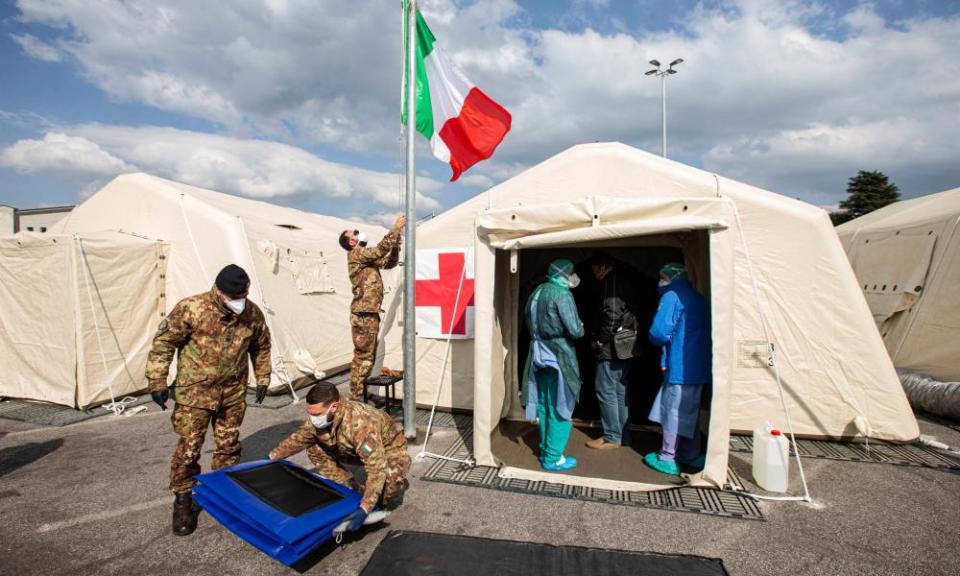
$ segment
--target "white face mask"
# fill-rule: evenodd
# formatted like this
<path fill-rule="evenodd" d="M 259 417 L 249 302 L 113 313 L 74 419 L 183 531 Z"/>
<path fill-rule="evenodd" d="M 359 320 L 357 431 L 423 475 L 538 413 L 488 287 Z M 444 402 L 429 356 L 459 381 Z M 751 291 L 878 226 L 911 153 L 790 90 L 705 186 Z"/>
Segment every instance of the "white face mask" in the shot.
<path fill-rule="evenodd" d="M 319 429 L 323 429 L 327 428 L 331 425 L 332 421 L 328 418 L 330 414 L 330 410 L 334 407 L 332 407 L 323 414 L 318 416 L 316 415 L 310 415 L 310 419 L 315 428 Z"/>
<path fill-rule="evenodd" d="M 581 280 L 577 274 L 573 272 L 568 278 L 568 284 L 570 288 L 575 288 L 579 285 Z"/>
<path fill-rule="evenodd" d="M 241 314 L 245 308 L 245 297 L 240 299 L 232 300 L 225 301 L 225 305 L 233 312 L 237 315 Z"/>
<path fill-rule="evenodd" d="M 669 285 L 671 281 L 667 280 L 661 280 L 663 279 L 659 280 L 658 285 L 660 287 L 665 287 Z"/>

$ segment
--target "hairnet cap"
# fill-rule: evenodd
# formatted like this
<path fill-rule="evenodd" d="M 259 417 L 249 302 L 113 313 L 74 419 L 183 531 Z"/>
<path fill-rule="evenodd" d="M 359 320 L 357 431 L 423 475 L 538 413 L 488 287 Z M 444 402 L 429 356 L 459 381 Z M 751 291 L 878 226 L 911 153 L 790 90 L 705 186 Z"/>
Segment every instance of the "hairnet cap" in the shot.
<path fill-rule="evenodd" d="M 230 295 L 238 295 L 246 292 L 250 283 L 249 275 L 240 267 L 234 264 L 230 264 L 223 268 L 216 277 L 215 284 L 218 289 L 225 294 Z"/>
<path fill-rule="evenodd" d="M 552 261 L 548 269 L 548 277 L 552 278 L 569 275 L 574 270 L 574 264 L 570 260 L 561 258 Z"/>
<path fill-rule="evenodd" d="M 683 264 L 677 263 L 669 263 L 660 268 L 659 274 L 666 277 L 671 281 L 679 279 L 687 279 L 687 273 Z"/>

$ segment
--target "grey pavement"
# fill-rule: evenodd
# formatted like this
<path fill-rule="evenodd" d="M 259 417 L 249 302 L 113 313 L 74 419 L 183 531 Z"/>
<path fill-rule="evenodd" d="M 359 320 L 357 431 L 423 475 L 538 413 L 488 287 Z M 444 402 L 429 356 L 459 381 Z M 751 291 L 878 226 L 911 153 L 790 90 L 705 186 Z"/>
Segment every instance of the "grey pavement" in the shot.
<path fill-rule="evenodd" d="M 731 575 L 792 574 L 835 575 L 908 574 L 912 576 L 960 573 L 960 474 L 923 468 L 805 459 L 804 466 L 815 503 L 763 502 L 767 522 L 760 522 L 519 494 L 421 481 L 429 462 L 415 462 L 405 504 L 388 519 L 388 526 L 322 549 L 305 571 L 309 574 L 358 574 L 388 529 L 405 529 L 559 544 L 721 557 Z M 183 539 L 170 533 L 172 496 L 166 490 L 169 461 L 176 439 L 167 414 L 152 407 L 149 412 L 128 417 L 105 417 L 62 428 L 41 428 L 0 419 L 0 574 L 214 575 L 296 574 L 232 535 L 204 513 L 196 533 Z M 258 459 L 302 420 L 302 404 L 275 410 L 249 409 L 243 427 L 244 459 Z M 922 432 L 953 446 L 960 446 L 960 432 L 921 420 Z M 456 431 L 445 428 L 431 440 L 433 451 L 452 442 Z M 731 454 L 734 467 L 749 471 L 749 454 Z M 206 469 L 212 450 L 212 438 L 208 438 L 202 463 Z M 293 459 L 307 465 L 303 453 Z"/>

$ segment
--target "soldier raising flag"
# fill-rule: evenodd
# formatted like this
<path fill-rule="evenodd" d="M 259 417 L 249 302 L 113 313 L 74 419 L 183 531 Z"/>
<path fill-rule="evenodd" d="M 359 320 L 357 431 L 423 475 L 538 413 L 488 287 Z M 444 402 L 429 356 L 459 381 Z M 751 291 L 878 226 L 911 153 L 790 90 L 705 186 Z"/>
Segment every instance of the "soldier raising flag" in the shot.
<path fill-rule="evenodd" d="M 351 305 L 351 329 L 354 348 L 354 355 L 350 370 L 350 391 L 352 400 L 360 400 L 363 396 L 363 385 L 372 370 L 377 348 L 377 339 L 380 327 L 380 315 L 384 292 L 384 288 L 380 270 L 393 268 L 398 265 L 401 242 L 401 233 L 406 223 L 406 217 L 400 214 L 391 229 L 375 247 L 367 247 L 366 235 L 356 230 L 344 230 L 339 237 L 340 246 L 348 251 L 348 272 L 352 286 L 353 298 Z"/>

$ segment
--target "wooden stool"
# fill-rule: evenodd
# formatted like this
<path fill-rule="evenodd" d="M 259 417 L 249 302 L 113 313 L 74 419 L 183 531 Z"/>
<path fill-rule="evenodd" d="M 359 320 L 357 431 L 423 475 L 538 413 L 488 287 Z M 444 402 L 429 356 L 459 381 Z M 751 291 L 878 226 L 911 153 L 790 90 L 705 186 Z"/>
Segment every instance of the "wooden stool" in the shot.
<path fill-rule="evenodd" d="M 395 384 L 403 379 L 403 376 L 389 376 L 381 374 L 381 375 L 366 378 L 363 385 L 363 402 L 367 404 L 368 396 L 368 387 L 372 386 L 385 388 L 384 392 L 385 402 L 384 411 L 389 413 L 391 405 L 396 402 L 395 388 Z"/>

